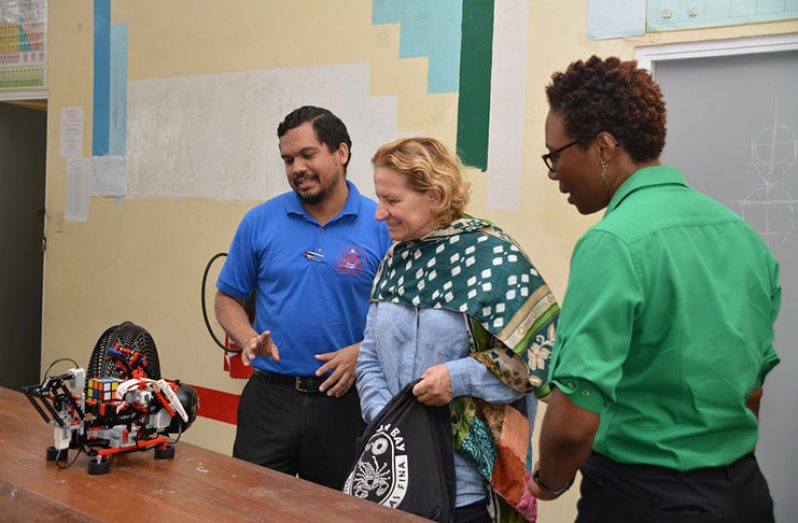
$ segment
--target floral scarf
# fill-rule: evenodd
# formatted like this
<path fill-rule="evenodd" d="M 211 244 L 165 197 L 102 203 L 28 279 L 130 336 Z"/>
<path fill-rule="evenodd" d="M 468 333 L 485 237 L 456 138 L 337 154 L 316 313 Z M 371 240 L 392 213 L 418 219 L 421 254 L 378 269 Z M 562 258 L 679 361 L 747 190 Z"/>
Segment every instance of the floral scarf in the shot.
<path fill-rule="evenodd" d="M 371 299 L 425 308 L 439 308 L 462 312 L 467 315 L 471 332 L 471 356 L 483 364 L 511 389 L 545 398 L 550 393 L 546 384 L 547 362 L 554 340 L 559 307 L 548 287 L 518 245 L 499 228 L 483 220 L 465 217 L 418 240 L 396 242 L 382 261 L 372 289 Z M 489 485 L 495 521 L 534 521 L 536 517 L 536 502 L 525 487 L 532 461 L 531 428 L 526 413 L 526 397 L 512 404 L 493 405 L 474 397 L 457 397 L 454 403 L 452 421 L 454 446 L 457 452 L 474 465 Z"/>

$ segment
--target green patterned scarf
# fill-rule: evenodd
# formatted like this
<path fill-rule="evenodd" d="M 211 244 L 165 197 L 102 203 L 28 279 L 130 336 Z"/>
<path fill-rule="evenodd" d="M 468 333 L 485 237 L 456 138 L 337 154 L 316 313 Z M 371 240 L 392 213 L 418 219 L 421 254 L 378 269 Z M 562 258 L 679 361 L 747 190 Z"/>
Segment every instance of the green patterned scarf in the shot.
<path fill-rule="evenodd" d="M 554 340 L 559 307 L 548 287 L 518 245 L 499 228 L 483 220 L 467 217 L 435 231 L 421 239 L 395 243 L 382 262 L 372 289 L 371 299 L 425 308 L 438 308 L 462 312 L 468 316 L 472 339 L 471 356 L 487 367 L 511 389 L 545 398 L 550 393 L 546 384 L 547 362 Z M 452 423 L 455 449 L 477 468 L 490 487 L 495 519 L 499 521 L 535 521 L 537 505 L 525 486 L 532 460 L 531 428 L 526 416 L 525 399 L 512 405 L 492 405 L 474 397 L 458 397 L 454 402 Z"/>

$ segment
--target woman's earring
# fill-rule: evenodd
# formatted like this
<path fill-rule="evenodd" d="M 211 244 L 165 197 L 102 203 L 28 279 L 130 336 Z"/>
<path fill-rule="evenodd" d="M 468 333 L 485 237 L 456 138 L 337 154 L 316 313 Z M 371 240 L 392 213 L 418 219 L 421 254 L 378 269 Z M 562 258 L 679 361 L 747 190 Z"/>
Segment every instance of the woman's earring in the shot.
<path fill-rule="evenodd" d="M 601 172 L 602 182 L 604 186 L 608 186 L 608 181 L 606 177 L 606 163 L 602 161 L 601 164 Z"/>

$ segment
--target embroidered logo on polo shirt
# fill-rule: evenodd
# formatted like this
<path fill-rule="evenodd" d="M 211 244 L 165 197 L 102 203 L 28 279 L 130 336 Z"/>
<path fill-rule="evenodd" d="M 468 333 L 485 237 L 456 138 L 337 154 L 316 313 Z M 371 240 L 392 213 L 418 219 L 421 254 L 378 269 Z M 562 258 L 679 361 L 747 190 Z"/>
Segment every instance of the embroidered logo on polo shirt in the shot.
<path fill-rule="evenodd" d="M 347 246 L 339 251 L 336 260 L 336 270 L 342 273 L 358 275 L 362 273 L 366 262 L 366 254 L 360 247 L 354 246 Z"/>
<path fill-rule="evenodd" d="M 408 486 L 408 457 L 406 453 L 404 439 L 398 427 L 392 427 L 390 423 L 380 427 L 369 439 L 352 472 L 346 481 L 343 492 L 356 497 L 376 502 L 387 507 L 396 508 L 404 499 Z"/>

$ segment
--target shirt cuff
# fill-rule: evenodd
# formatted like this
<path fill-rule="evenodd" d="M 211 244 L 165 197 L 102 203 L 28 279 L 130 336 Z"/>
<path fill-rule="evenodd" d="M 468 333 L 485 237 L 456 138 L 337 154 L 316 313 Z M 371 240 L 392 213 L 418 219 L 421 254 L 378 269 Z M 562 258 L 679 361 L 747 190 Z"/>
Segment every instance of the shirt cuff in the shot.
<path fill-rule="evenodd" d="M 231 286 L 220 280 L 216 284 L 217 289 L 226 294 L 234 298 L 243 300 L 249 297 L 249 295 L 246 291 L 242 291 Z"/>
<path fill-rule="evenodd" d="M 767 359 L 763 364 L 762 369 L 758 375 L 756 383 L 755 388 L 759 388 L 763 387 L 766 377 L 774 367 L 780 363 L 780 359 L 774 351 L 770 358 Z"/>
<path fill-rule="evenodd" d="M 606 403 L 606 396 L 592 383 L 583 379 L 568 377 L 558 377 L 551 382 L 562 392 L 568 396 L 570 401 L 576 406 L 594 413 L 599 414 L 603 411 Z"/>
<path fill-rule="evenodd" d="M 375 419 L 384 408 L 387 404 L 387 402 L 378 402 L 367 407 L 366 410 L 363 414 L 363 418 L 366 423 L 369 423 Z"/>
<path fill-rule="evenodd" d="M 472 390 L 472 373 L 479 369 L 473 365 L 481 366 L 482 364 L 472 358 L 460 358 L 462 359 L 453 360 L 445 363 L 448 370 L 451 384 L 453 397 L 468 396 L 473 395 Z"/>

